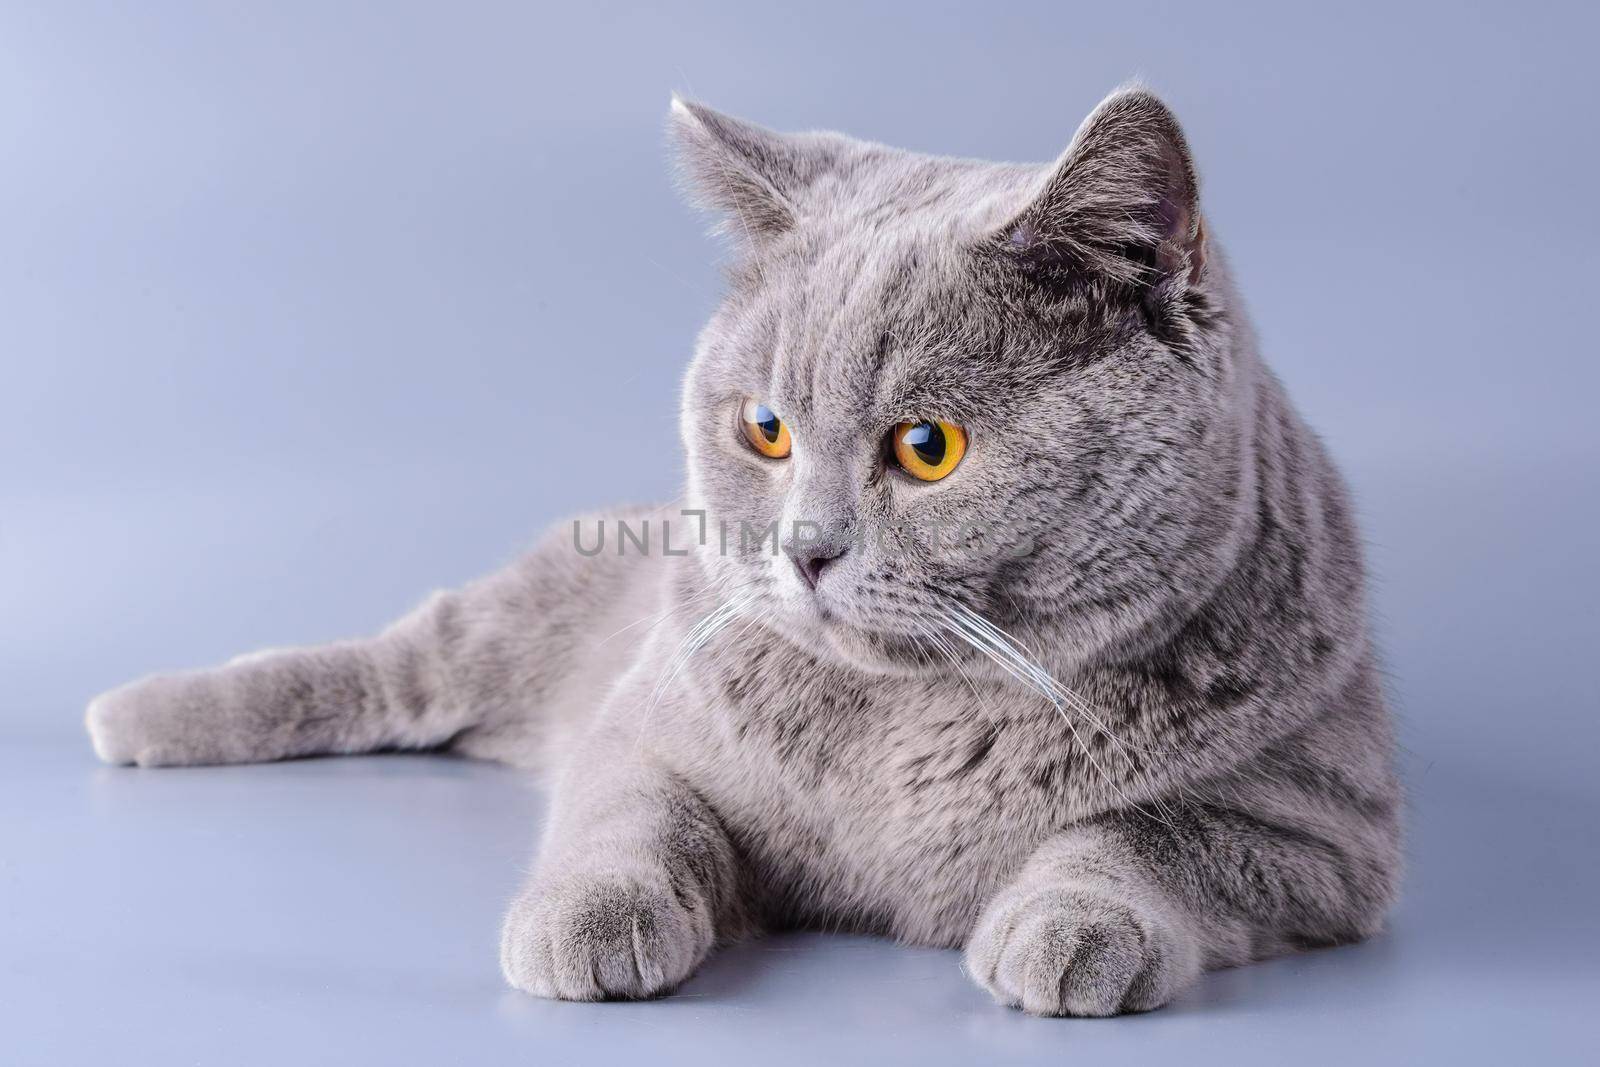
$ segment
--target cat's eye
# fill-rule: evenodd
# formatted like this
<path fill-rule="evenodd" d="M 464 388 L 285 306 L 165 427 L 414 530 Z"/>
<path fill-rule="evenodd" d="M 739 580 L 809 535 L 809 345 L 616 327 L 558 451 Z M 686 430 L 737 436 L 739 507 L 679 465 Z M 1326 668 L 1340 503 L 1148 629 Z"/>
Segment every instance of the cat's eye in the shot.
<path fill-rule="evenodd" d="M 741 405 L 739 421 L 742 433 L 751 447 L 764 456 L 776 459 L 787 457 L 791 453 L 792 443 L 790 433 L 786 424 L 766 405 L 752 399 L 745 399 Z"/>
<path fill-rule="evenodd" d="M 961 427 L 945 422 L 925 420 L 899 423 L 891 432 L 890 440 L 893 456 L 902 469 L 917 479 L 930 482 L 939 480 L 950 474 L 961 461 L 967 449 L 967 435 Z"/>

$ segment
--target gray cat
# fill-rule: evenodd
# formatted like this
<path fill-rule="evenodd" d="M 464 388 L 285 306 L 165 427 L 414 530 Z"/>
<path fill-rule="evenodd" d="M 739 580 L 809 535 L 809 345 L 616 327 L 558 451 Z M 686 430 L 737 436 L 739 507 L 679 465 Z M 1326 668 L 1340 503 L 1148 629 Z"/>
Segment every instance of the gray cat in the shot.
<path fill-rule="evenodd" d="M 669 126 L 692 194 L 721 215 L 738 250 L 726 299 L 702 333 L 683 391 L 682 434 L 690 474 L 682 503 L 562 526 L 511 569 L 431 600 L 375 639 L 249 656 L 215 669 L 147 678 L 92 701 L 88 726 L 101 759 L 144 766 L 233 762 L 394 749 L 441 749 L 545 769 L 555 791 L 537 869 L 505 918 L 500 962 L 512 985 L 542 996 L 582 1000 L 659 995 L 686 979 L 717 943 L 794 925 L 869 931 L 924 945 L 963 946 L 969 973 L 1000 1001 L 1043 1015 L 1104 1015 L 1159 1007 L 1209 969 L 1373 934 L 1395 895 L 1400 855 L 1391 734 L 1368 634 L 1360 544 L 1341 477 L 1260 359 L 1226 266 L 1201 217 L 1192 162 L 1176 120 L 1156 97 L 1138 87 L 1115 92 L 1089 116 L 1058 163 L 1041 167 L 927 157 L 828 133 L 780 135 L 675 99 Z"/>

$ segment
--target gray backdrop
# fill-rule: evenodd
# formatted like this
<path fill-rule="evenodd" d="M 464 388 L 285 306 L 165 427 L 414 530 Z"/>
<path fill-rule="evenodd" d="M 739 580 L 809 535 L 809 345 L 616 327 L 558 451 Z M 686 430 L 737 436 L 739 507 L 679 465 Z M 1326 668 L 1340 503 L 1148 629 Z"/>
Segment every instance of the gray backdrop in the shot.
<path fill-rule="evenodd" d="M 1589 4 L 705 4 L 0 4 L 0 906 L 0 1041 L 24 1060 L 198 1062 L 684 1060 L 757 1049 L 767 1061 L 896 1054 L 934 1060 L 1226 1058 L 1229 1063 L 1578 1055 L 1600 986 L 1597 979 L 1595 586 L 1596 450 L 1596 18 Z M 660 134 L 669 89 L 781 128 L 831 127 L 917 149 L 992 158 L 1052 158 L 1103 92 L 1138 73 L 1169 96 L 1192 136 L 1212 228 L 1232 254 L 1273 362 L 1354 481 L 1371 545 L 1379 620 L 1414 799 L 1410 891 L 1389 935 L 1370 944 L 1216 975 L 1168 1012 L 1112 1022 L 1037 1022 L 989 1006 L 948 954 L 824 936 L 779 939 L 730 952 L 673 1000 L 637 1006 L 553 1006 L 500 989 L 494 924 L 535 839 L 539 798 L 509 771 L 447 760 L 394 758 L 165 773 L 96 769 L 79 723 L 86 698 L 135 674 L 373 630 L 435 588 L 494 567 L 565 512 L 674 492 L 676 389 L 695 331 L 717 296 L 716 248 L 669 186 Z"/>

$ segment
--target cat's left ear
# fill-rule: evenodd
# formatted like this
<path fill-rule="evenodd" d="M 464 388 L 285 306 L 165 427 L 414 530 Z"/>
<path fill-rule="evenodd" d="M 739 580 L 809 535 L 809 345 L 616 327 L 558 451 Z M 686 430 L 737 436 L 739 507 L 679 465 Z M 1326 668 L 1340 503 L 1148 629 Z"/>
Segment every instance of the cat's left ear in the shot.
<path fill-rule="evenodd" d="M 723 229 L 737 239 L 756 244 L 793 229 L 802 214 L 807 187 L 836 161 L 839 149 L 832 136 L 815 134 L 782 134 L 734 118 L 673 95 L 668 126 L 682 182 L 692 202 L 723 215 Z"/>
<path fill-rule="evenodd" d="M 1197 284 L 1205 267 L 1206 240 L 1198 203 L 1198 187 L 1191 156 L 1179 124 L 1170 109 L 1149 90 L 1134 85 L 1111 94 L 1091 113 L 1024 209 L 996 236 L 1001 252 L 1034 269 L 1097 273 L 1126 283 L 1153 284 L 1170 278 Z"/>

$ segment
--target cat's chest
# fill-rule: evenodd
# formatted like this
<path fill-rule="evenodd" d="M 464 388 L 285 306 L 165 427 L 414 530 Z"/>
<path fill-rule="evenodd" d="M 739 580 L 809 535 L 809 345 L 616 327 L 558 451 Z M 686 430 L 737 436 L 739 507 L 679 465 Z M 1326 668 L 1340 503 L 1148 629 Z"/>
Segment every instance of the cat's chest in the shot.
<path fill-rule="evenodd" d="M 718 738 L 715 761 L 696 776 L 768 889 L 797 921 L 832 921 L 844 913 L 859 916 L 865 925 L 927 943 L 954 943 L 969 928 L 975 910 L 1045 837 L 1072 819 L 1070 777 L 1082 772 L 1078 753 L 1049 706 L 1030 694 L 967 684 L 897 679 L 862 681 L 830 674 L 783 679 L 768 676 L 756 671 L 711 679 L 706 688 L 708 724 Z"/>

